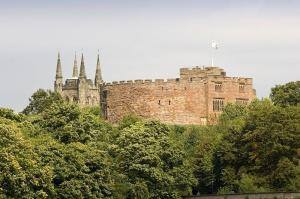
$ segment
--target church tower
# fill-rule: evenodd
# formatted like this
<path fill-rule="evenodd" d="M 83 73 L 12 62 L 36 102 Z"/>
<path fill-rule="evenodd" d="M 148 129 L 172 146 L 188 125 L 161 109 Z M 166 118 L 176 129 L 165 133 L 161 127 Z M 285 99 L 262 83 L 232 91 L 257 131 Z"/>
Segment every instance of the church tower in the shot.
<path fill-rule="evenodd" d="M 62 94 L 63 82 L 62 70 L 61 65 L 60 54 L 58 51 L 57 65 L 56 70 L 56 74 L 55 78 L 54 87 L 55 92 L 57 92 L 61 94 Z"/>
<path fill-rule="evenodd" d="M 54 90 L 62 95 L 62 96 L 67 102 L 76 103 L 83 107 L 86 106 L 100 106 L 100 89 L 102 80 L 100 68 L 99 54 L 98 56 L 97 65 L 96 69 L 95 82 L 91 79 L 87 77 L 85 67 L 84 57 L 82 53 L 81 58 L 80 67 L 78 71 L 77 59 L 76 52 L 75 57 L 72 69 L 72 77 L 68 78 L 67 77 L 64 83 L 63 80 L 61 65 L 60 54 L 58 54 L 55 79 L 54 86 Z"/>
<path fill-rule="evenodd" d="M 72 77 L 74 78 L 78 77 L 78 73 L 77 60 L 76 53 L 75 51 L 75 55 L 73 69 Z"/>
<path fill-rule="evenodd" d="M 96 87 L 100 87 L 100 86 L 103 82 L 101 70 L 100 63 L 99 52 L 97 58 L 96 70 L 95 74 L 95 78 L 94 82 Z"/>
<path fill-rule="evenodd" d="M 84 58 L 83 53 L 81 57 L 80 72 L 78 80 L 78 90 L 79 100 L 79 104 L 85 105 L 87 100 L 87 81 L 85 69 Z"/>

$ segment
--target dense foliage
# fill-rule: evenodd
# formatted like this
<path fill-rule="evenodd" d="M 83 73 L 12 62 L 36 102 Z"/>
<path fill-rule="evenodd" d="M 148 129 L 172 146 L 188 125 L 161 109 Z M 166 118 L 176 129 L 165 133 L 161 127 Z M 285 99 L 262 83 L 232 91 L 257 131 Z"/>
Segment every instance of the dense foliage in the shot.
<path fill-rule="evenodd" d="M 300 81 L 295 81 L 297 82 L 290 82 L 286 84 L 282 85 L 278 85 L 271 89 L 271 92 L 270 97 L 275 104 L 276 105 L 286 106 L 291 105 L 295 105 L 300 104 Z"/>
<path fill-rule="evenodd" d="M 64 102 L 58 94 L 50 91 L 39 90 L 33 94 L 28 105 L 22 113 L 17 113 L 9 109 L 0 108 L 0 198 L 118 198 L 122 199 L 157 198 L 179 198 L 183 196 L 195 194 L 255 192 L 274 191 L 293 191 L 300 190 L 300 105 L 297 96 L 299 91 L 292 82 L 272 89 L 271 101 L 267 99 L 254 101 L 248 106 L 233 104 L 228 104 L 220 117 L 218 125 L 196 126 L 169 126 L 156 121 L 146 121 L 135 116 L 127 116 L 117 125 L 110 124 L 101 119 L 99 107 L 80 108 L 75 104 Z"/>

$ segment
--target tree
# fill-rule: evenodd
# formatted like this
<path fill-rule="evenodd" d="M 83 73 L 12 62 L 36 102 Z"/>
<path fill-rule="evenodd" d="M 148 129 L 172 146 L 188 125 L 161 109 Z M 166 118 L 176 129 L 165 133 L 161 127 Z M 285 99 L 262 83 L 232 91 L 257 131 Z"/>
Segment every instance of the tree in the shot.
<path fill-rule="evenodd" d="M 11 109 L 5 108 L 0 108 L 0 117 L 5 118 L 9 120 L 12 120 L 18 122 L 24 121 L 25 118 L 24 118 L 22 114 L 19 114 L 15 112 Z"/>
<path fill-rule="evenodd" d="M 51 167 L 53 171 L 53 176 L 52 181 L 54 188 L 54 198 L 111 198 L 113 183 L 111 176 L 110 162 L 107 153 L 92 146 L 83 144 L 78 142 L 69 144 L 62 144 L 48 136 L 44 135 L 32 139 L 35 144 L 35 150 L 41 158 L 43 165 Z"/>
<path fill-rule="evenodd" d="M 111 130 L 111 127 L 100 119 L 99 115 L 96 115 L 88 110 L 83 110 L 76 104 L 72 104 L 65 102 L 60 103 L 55 103 L 42 113 L 40 119 L 38 123 L 42 128 L 49 132 L 57 139 L 64 143 L 79 142 L 85 143 L 91 141 L 99 141 L 105 138 L 107 131 Z"/>
<path fill-rule="evenodd" d="M 0 196 L 4 196 L 7 198 L 42 198 L 51 197 L 53 193 L 53 187 L 51 181 L 53 173 L 50 167 L 46 166 L 42 166 L 38 155 L 33 151 L 31 143 L 25 140 L 19 129 L 12 123 L 10 124 L 4 124 L 2 119 L 0 117 L 0 188 Z"/>
<path fill-rule="evenodd" d="M 45 110 L 49 108 L 53 103 L 61 103 L 63 100 L 59 93 L 53 92 L 49 90 L 38 89 L 29 99 L 29 105 L 21 112 L 27 115 L 30 114 L 37 114 L 41 113 Z"/>
<path fill-rule="evenodd" d="M 294 180 L 298 178 L 296 173 L 296 169 L 299 165 L 300 131 L 300 106 L 281 107 L 275 106 L 268 100 L 256 100 L 249 105 L 247 113 L 242 126 L 234 130 L 229 128 L 217 150 L 217 155 L 220 166 L 219 178 L 221 187 L 230 187 L 231 191 L 238 192 L 246 189 L 249 184 L 257 190 L 275 190 L 279 191 L 291 189 Z"/>
<path fill-rule="evenodd" d="M 149 196 L 149 198 L 175 198 L 190 193 L 191 187 L 195 182 L 190 168 L 184 158 L 184 154 L 181 148 L 172 144 L 168 137 L 170 130 L 166 125 L 153 121 L 148 122 L 137 122 L 121 130 L 120 134 L 116 141 L 115 152 L 119 172 L 127 176 L 129 184 L 132 184 L 133 189 L 128 194 L 129 198 L 134 192 L 136 196 L 139 192 L 144 197 Z M 135 199 L 140 197 L 131 197 Z"/>
<path fill-rule="evenodd" d="M 193 191 L 195 195 L 198 192 L 202 194 L 210 194 L 215 192 L 217 184 L 216 181 L 216 173 L 215 156 L 216 150 L 223 135 L 218 131 L 216 127 L 212 126 L 207 127 L 202 127 L 202 131 L 198 131 L 198 141 L 194 147 L 194 151 L 192 155 L 193 159 L 192 159 L 194 170 L 194 174 L 198 181 L 198 184 Z"/>
<path fill-rule="evenodd" d="M 286 106 L 291 105 L 295 105 L 300 104 L 300 81 L 295 81 L 297 82 L 290 82 L 286 84 L 282 85 L 278 85 L 271 89 L 270 99 L 273 101 L 275 105 Z"/>

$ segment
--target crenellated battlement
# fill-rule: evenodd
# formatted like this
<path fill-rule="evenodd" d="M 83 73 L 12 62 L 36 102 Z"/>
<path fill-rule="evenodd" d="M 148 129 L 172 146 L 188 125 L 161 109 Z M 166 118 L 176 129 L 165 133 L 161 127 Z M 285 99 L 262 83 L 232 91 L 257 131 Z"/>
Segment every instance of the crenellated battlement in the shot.
<path fill-rule="evenodd" d="M 215 81 L 222 81 L 238 82 L 243 83 L 252 84 L 253 79 L 251 78 L 237 77 L 214 76 L 210 77 L 206 77 L 204 78 L 199 77 L 195 77 L 191 79 L 172 78 L 166 79 L 144 79 L 130 80 L 114 81 L 110 82 L 106 82 L 102 85 L 108 86 L 117 85 L 140 85 L 149 84 L 147 85 L 156 84 L 168 84 L 173 83 L 171 84 L 182 83 L 188 83 L 207 82 L 208 80 Z"/>
<path fill-rule="evenodd" d="M 102 85 L 108 86 L 117 85 L 144 85 L 149 84 L 147 85 L 154 84 L 168 84 L 173 83 L 171 84 L 177 83 L 184 82 L 188 83 L 189 81 L 184 80 L 183 80 L 179 78 L 171 78 L 167 79 L 140 79 L 136 80 L 118 81 L 106 82 Z M 194 81 L 190 81 L 191 82 L 189 83 L 198 82 L 203 82 L 206 80 L 202 79 L 195 79 Z"/>

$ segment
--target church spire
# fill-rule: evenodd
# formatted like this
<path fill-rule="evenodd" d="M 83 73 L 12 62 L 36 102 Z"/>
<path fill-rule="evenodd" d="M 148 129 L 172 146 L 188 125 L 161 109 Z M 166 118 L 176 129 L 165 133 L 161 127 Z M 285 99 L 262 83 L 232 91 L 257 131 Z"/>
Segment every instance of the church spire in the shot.
<path fill-rule="evenodd" d="M 84 62 L 84 58 L 82 53 L 81 61 L 80 70 L 79 78 L 85 78 L 86 79 L 85 67 Z"/>
<path fill-rule="evenodd" d="M 103 81 L 101 72 L 100 63 L 99 52 L 98 50 L 97 63 L 96 67 L 95 80 L 95 85 L 97 86 L 102 83 L 103 83 Z"/>
<path fill-rule="evenodd" d="M 58 52 L 57 64 L 56 71 L 56 79 L 62 79 L 63 78 L 62 75 L 62 70 L 61 66 L 60 53 Z"/>
<path fill-rule="evenodd" d="M 73 70 L 73 75 L 71 76 L 75 77 L 78 77 L 78 71 L 77 60 L 76 53 L 75 51 L 75 56 Z"/>

